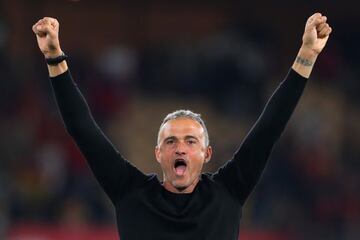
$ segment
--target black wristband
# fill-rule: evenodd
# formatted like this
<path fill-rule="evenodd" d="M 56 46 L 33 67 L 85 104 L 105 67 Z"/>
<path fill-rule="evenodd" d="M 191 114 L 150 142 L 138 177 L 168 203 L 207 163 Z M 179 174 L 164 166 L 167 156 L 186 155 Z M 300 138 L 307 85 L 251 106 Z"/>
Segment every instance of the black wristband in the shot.
<path fill-rule="evenodd" d="M 46 58 L 45 60 L 48 65 L 56 65 L 60 63 L 68 58 L 68 57 L 63 51 L 62 55 L 59 56 L 54 58 Z"/>

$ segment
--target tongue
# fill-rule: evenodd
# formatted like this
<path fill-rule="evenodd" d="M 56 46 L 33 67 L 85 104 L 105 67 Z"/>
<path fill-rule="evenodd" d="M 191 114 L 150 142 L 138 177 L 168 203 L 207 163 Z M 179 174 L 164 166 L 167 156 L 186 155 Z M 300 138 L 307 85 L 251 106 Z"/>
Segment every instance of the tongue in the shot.
<path fill-rule="evenodd" d="M 182 175 L 180 176 L 184 175 L 186 168 L 186 166 L 182 165 L 175 168 L 177 176 L 178 175 Z"/>

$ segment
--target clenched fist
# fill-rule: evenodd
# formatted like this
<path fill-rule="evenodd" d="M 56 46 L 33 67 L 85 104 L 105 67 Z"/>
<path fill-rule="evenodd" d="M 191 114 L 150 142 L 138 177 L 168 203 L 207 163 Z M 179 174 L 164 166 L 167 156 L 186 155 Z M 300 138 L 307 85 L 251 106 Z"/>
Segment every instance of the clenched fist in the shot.
<path fill-rule="evenodd" d="M 309 49 L 315 53 L 315 54 L 319 54 L 325 46 L 330 34 L 332 30 L 332 29 L 327 22 L 327 17 L 322 15 L 321 13 L 316 13 L 311 16 L 308 19 L 306 23 L 305 29 L 302 40 L 303 42 L 303 47 L 305 47 Z"/>
<path fill-rule="evenodd" d="M 61 55 L 62 51 L 60 47 L 59 38 L 59 23 L 55 18 L 45 17 L 41 19 L 38 22 L 33 25 L 32 29 L 36 36 L 39 48 L 46 58 L 53 58 Z"/>
<path fill-rule="evenodd" d="M 302 39 L 302 45 L 294 62 L 292 66 L 292 69 L 305 78 L 309 78 L 313 68 L 315 62 L 319 54 L 325 46 L 327 42 L 332 29 L 327 22 L 327 17 L 322 15 L 321 13 L 316 13 L 309 17 L 306 23 L 304 33 Z"/>

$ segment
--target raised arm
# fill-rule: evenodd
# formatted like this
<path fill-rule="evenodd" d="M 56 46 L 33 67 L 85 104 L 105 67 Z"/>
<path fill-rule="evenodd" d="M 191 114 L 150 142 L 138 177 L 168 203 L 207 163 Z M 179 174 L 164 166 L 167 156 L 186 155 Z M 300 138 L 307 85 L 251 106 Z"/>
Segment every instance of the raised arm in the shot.
<path fill-rule="evenodd" d="M 85 100 L 71 76 L 66 61 L 61 61 L 60 63 L 48 65 L 49 75 L 59 109 L 67 131 L 74 139 L 87 161 L 95 176 L 110 198 L 114 202 L 131 187 L 138 182 L 145 178 L 143 174 L 123 158 L 113 146 L 95 122 L 92 116 Z M 33 26 L 33 30 L 36 35 L 39 47 L 46 59 L 60 57 L 63 53 L 60 47 L 58 33 L 59 35 L 59 24 L 56 19 L 47 17 L 40 20 Z"/>
<path fill-rule="evenodd" d="M 324 47 L 332 30 L 327 23 L 327 19 L 319 13 L 316 13 L 307 20 L 303 37 L 303 43 L 292 67 L 284 81 L 282 81 L 269 100 L 260 116 L 244 140 L 232 159 L 214 175 L 214 178 L 225 184 L 228 189 L 243 203 L 251 192 L 258 181 L 264 168 L 273 146 L 282 133 L 296 106 L 301 96 L 307 80 L 312 70 L 318 55 Z"/>
<path fill-rule="evenodd" d="M 327 42 L 332 29 L 327 22 L 327 17 L 322 15 L 321 13 L 316 13 L 309 17 L 306 23 L 304 33 L 302 39 L 302 45 L 294 62 L 292 66 L 292 69 L 305 78 L 309 78 L 313 68 L 315 62 L 318 56 L 321 52 L 325 46 Z"/>

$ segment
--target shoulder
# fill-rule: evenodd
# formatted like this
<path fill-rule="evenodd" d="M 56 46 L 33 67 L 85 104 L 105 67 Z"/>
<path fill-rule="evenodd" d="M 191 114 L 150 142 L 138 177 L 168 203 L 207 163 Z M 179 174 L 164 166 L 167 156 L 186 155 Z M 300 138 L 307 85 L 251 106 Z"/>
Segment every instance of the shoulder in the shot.
<path fill-rule="evenodd" d="M 214 189 L 218 189 L 224 187 L 219 182 L 215 180 L 214 176 L 216 176 L 212 173 L 210 173 L 206 172 L 201 174 L 199 183 L 204 186 L 209 187 Z"/>

